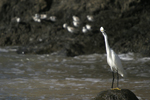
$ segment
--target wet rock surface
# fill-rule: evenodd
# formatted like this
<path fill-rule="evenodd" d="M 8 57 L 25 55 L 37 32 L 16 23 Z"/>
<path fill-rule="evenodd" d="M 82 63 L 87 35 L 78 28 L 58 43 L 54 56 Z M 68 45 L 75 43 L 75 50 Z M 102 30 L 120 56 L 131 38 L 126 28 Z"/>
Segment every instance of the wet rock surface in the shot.
<path fill-rule="evenodd" d="M 100 92 L 94 100 L 139 100 L 134 93 L 127 89 L 122 89 L 120 90 L 108 90 Z"/>
<path fill-rule="evenodd" d="M 121 0 L 123 1 L 117 0 L 10 0 L 1 0 L 0 3 L 0 46 L 14 46 L 18 45 L 19 47 L 17 52 L 27 54 L 25 53 L 44 54 L 58 52 L 58 54 L 62 54 L 68 56 L 74 56 L 83 54 L 100 53 L 105 53 L 105 45 L 103 37 L 99 30 L 102 25 L 105 29 L 108 36 L 110 46 L 117 52 L 123 53 L 130 52 L 140 53 L 146 56 L 150 56 L 150 44 L 149 46 L 150 38 L 150 33 L 149 35 L 150 27 L 150 5 L 149 7 L 150 1 L 148 0 Z M 63 28 L 63 24 L 66 23 L 70 26 L 73 26 L 72 19 L 73 14 L 79 17 L 81 22 L 80 26 L 74 29 L 77 29 L 77 33 L 71 33 L 67 31 L 67 30 Z M 48 19 L 42 19 L 41 22 L 35 22 L 32 17 L 36 14 L 47 14 L 48 18 L 51 16 L 56 16 L 56 21 L 52 21 Z M 86 25 L 86 24 L 90 24 L 92 26 L 92 30 L 91 30 L 86 33 L 82 33 L 82 27 Z M 88 21 L 86 17 L 87 15 L 91 15 L 95 18 L 93 22 Z M 20 18 L 19 22 L 16 21 L 16 18 Z"/>

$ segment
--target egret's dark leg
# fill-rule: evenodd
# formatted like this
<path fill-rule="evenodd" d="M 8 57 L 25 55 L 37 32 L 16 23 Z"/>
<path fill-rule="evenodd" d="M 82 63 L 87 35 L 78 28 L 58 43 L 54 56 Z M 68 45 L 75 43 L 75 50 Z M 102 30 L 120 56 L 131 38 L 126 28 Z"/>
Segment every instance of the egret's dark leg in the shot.
<path fill-rule="evenodd" d="M 119 87 L 119 78 L 118 69 L 117 72 L 117 87 Z"/>
<path fill-rule="evenodd" d="M 111 88 L 113 88 L 114 80 L 114 72 L 112 70 L 112 74 L 113 78 L 112 80 L 112 84 Z"/>

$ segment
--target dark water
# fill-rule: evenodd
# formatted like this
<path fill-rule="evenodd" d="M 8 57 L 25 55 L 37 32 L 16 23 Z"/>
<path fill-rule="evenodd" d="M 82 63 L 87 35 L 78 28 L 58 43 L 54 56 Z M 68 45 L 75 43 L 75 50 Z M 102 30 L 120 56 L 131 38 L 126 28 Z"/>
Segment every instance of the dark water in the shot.
<path fill-rule="evenodd" d="M 15 47 L 7 47 L 5 48 L 0 48 L 0 99 L 13 100 L 89 100 L 93 98 L 101 91 L 106 90 L 111 88 L 112 75 L 110 69 L 106 61 L 106 54 L 96 54 L 86 55 L 74 57 L 68 57 L 58 56 L 54 54 L 48 55 L 19 55 L 15 53 Z M 138 54 L 129 53 L 127 54 L 120 54 L 124 68 L 128 74 L 128 76 L 126 79 L 122 78 L 120 80 L 120 88 L 125 89 L 129 89 L 136 94 L 137 97 L 141 100 L 150 100 L 150 58 L 145 58 L 138 55 Z"/>

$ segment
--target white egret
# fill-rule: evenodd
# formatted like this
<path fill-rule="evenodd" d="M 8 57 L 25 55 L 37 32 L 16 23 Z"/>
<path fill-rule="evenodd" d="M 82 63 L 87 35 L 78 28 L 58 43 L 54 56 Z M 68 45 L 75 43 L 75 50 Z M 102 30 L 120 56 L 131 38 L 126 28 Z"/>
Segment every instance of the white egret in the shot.
<path fill-rule="evenodd" d="M 101 31 L 103 35 L 105 40 L 105 44 L 107 56 L 107 62 L 111 69 L 113 77 L 112 84 L 111 88 L 114 89 L 121 90 L 118 88 L 119 82 L 119 77 L 118 72 L 122 77 L 125 77 L 126 75 L 126 73 L 123 68 L 122 65 L 121 61 L 117 54 L 109 47 L 107 35 L 105 32 L 103 27 L 101 27 L 100 30 Z M 113 88 L 114 78 L 114 72 L 116 72 L 117 74 L 117 88 Z"/>

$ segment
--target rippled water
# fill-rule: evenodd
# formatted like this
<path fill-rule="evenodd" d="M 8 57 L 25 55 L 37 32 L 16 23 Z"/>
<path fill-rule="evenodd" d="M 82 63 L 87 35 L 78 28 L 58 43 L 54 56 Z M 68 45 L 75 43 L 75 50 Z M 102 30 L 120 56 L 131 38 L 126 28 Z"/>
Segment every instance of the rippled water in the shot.
<path fill-rule="evenodd" d="M 15 53 L 15 47 L 7 47 L 5 48 L 0 48 L 0 99 L 15 100 L 89 100 L 93 98 L 101 91 L 110 89 L 111 85 L 112 78 L 112 74 L 110 68 L 107 64 L 106 59 L 106 54 L 95 54 L 87 55 L 72 57 L 67 57 L 59 56 L 54 54 L 48 55 L 19 55 Z M 127 54 L 120 54 L 124 68 L 128 74 L 128 76 L 126 79 L 122 78 L 120 80 L 120 88 L 125 89 L 129 89 L 136 94 L 137 97 L 141 100 L 150 100 L 150 58 L 146 57 L 142 57 L 137 54 L 129 53 Z"/>

